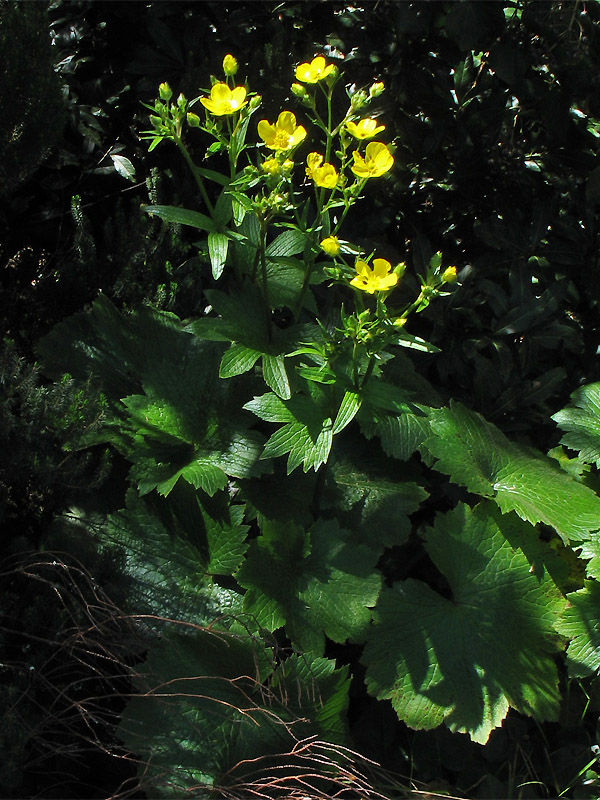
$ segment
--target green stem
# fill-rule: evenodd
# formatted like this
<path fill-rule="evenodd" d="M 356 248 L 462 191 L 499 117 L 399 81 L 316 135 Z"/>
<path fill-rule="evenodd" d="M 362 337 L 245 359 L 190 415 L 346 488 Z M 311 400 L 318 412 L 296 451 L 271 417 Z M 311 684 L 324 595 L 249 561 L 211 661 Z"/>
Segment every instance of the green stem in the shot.
<path fill-rule="evenodd" d="M 267 323 L 267 334 L 269 342 L 272 340 L 272 331 L 271 310 L 268 289 L 268 279 L 266 265 L 266 248 L 267 220 L 259 213 L 260 225 L 260 259 L 263 288 L 263 294 L 265 302 L 265 307 Z"/>
<path fill-rule="evenodd" d="M 175 143 L 180 150 L 195 179 L 203 199 L 212 219 L 214 219 L 214 208 L 209 198 L 201 176 L 200 176 L 188 150 L 179 136 L 174 136 Z"/>
<path fill-rule="evenodd" d="M 360 388 L 364 388 L 370 377 L 373 371 L 375 364 L 375 357 L 371 354 L 367 368 L 360 384 Z"/>

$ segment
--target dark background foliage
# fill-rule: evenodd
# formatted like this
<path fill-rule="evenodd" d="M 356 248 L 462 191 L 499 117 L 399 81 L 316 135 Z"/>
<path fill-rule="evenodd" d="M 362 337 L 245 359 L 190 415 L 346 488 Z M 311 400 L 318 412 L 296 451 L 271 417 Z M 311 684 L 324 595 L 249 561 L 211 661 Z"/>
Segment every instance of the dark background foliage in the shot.
<path fill-rule="evenodd" d="M 265 118 L 289 103 L 293 65 L 327 48 L 357 85 L 385 80 L 381 109 L 396 148 L 394 177 L 373 186 L 347 225 L 391 256 L 408 261 L 407 292 L 436 250 L 458 267 L 462 288 L 421 316 L 415 331 L 442 348 L 437 356 L 417 356 L 416 363 L 444 398 L 457 397 L 518 439 L 546 450 L 559 441 L 550 418 L 580 383 L 597 380 L 600 168 L 597 164 L 600 130 L 600 5 L 592 0 L 493 2 L 375 2 L 352 6 L 336 2 L 79 2 L 20 3 L 0 1 L 0 304 L 4 343 L 0 355 L 0 499 L 4 556 L 46 547 L 53 541 L 52 519 L 79 495 L 116 485 L 123 466 L 93 447 L 84 458 L 75 449 L 102 416 L 103 400 L 92 383 L 83 391 L 69 381 L 46 386 L 35 366 L 35 343 L 58 321 L 86 306 L 102 291 L 123 309 L 149 302 L 185 317 L 202 311 L 202 259 L 189 232 L 148 218 L 139 208 L 148 201 L 195 206 L 194 187 L 175 149 L 163 144 L 149 155 L 136 133 L 147 126 L 141 102 L 152 102 L 161 81 L 195 97 L 228 52 L 234 53 L 251 88 L 262 92 Z M 358 748 L 402 772 L 409 761 L 420 779 L 441 781 L 465 793 L 474 785 L 482 798 L 503 790 L 510 764 L 551 787 L 557 775 L 574 776 L 595 733 L 592 723 L 579 724 L 584 695 L 571 696 L 560 723 L 539 733 L 529 721 L 513 716 L 484 751 L 443 730 L 430 734 L 406 732 L 388 707 L 356 694 L 351 713 Z M 28 654 L 40 631 L 40 602 L 17 567 L 2 590 L 2 693 L 22 722 L 18 736 L 3 739 L 2 796 L 105 797 L 124 779 L 109 772 L 92 788 L 85 768 L 55 754 L 42 759 L 37 731 L 47 728 L 52 692 L 23 678 L 40 665 Z M 69 557 L 82 560 L 98 582 L 122 593 L 117 564 L 100 563 L 91 546 L 78 539 Z M 44 605 L 44 631 L 64 631 L 64 606 Z M 90 666 L 73 666 L 66 656 L 56 685 L 74 685 Z M 61 736 L 78 738 L 80 731 L 63 725 Z"/>

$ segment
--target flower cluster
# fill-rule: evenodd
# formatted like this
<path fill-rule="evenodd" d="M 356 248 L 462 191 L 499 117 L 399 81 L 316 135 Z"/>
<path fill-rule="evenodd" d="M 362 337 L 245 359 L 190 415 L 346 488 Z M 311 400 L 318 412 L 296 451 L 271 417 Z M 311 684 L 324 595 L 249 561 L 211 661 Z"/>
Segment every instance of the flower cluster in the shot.
<path fill-rule="evenodd" d="M 416 301 L 391 317 L 385 309 L 387 294 L 396 287 L 405 267 L 404 263 L 393 266 L 386 258 L 366 256 L 355 246 L 338 238 L 338 232 L 347 212 L 360 195 L 366 181 L 389 173 L 394 165 L 393 149 L 375 138 L 387 129 L 374 115 L 369 117 L 361 110 L 384 91 L 383 83 L 375 81 L 368 90 L 351 88 L 349 106 L 343 118 L 335 123 L 332 93 L 341 73 L 321 55 L 296 66 L 292 92 L 305 108 L 314 130 L 320 131 L 323 151 L 311 150 L 306 157 L 305 174 L 317 190 L 313 201 L 316 206 L 316 219 L 308 224 L 308 232 L 322 230 L 327 232 L 319 243 L 312 241 L 313 260 L 319 251 L 335 261 L 324 269 L 331 277 L 355 288 L 357 308 L 369 317 L 361 295 L 376 295 L 376 319 L 387 319 L 395 330 L 404 325 L 409 314 L 424 308 L 432 297 L 444 293 L 444 287 L 457 281 L 456 267 L 441 268 L 441 252 L 435 255 L 422 282 L 421 292 Z M 186 118 L 189 126 L 203 129 L 217 139 L 208 152 L 229 152 L 232 194 L 245 211 L 253 211 L 265 227 L 274 216 L 293 212 L 296 201 L 291 189 L 295 153 L 309 137 L 309 132 L 292 111 L 282 110 L 275 121 L 260 119 L 256 129 L 265 154 L 256 167 L 250 164 L 239 172 L 236 165 L 240 153 L 248 148 L 245 139 L 249 118 L 260 104 L 260 97 L 254 95 L 249 99 L 246 85 L 235 85 L 238 63 L 233 55 L 227 54 L 221 63 L 225 80 L 213 83 L 208 95 L 188 103 L 182 95 L 172 104 L 173 93 L 167 83 L 160 84 L 159 99 L 152 108 L 153 146 L 165 138 L 173 138 L 191 164 L 182 139 L 182 125 Z M 197 169 L 194 175 L 212 216 L 213 210 L 202 180 L 202 170 Z M 208 113 L 204 124 L 189 108 L 198 100 Z M 367 325 L 370 337 L 378 324 L 372 320 Z M 326 114 L 319 113 L 318 103 L 327 102 Z M 349 253 L 355 257 L 353 267 L 345 260 Z M 310 282 L 310 265 L 303 292 Z M 258 193 L 248 193 L 253 186 L 258 186 Z M 366 329 L 361 322 L 355 332 Z"/>

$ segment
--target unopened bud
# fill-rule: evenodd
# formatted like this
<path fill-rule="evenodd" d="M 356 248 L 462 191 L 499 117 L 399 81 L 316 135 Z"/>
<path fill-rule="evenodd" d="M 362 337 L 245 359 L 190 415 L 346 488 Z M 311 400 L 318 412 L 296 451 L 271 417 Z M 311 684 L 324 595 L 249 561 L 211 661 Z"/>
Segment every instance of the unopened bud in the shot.
<path fill-rule="evenodd" d="M 187 121 L 190 127 L 196 128 L 200 126 L 200 120 L 199 116 L 191 112 L 187 112 Z"/>
<path fill-rule="evenodd" d="M 308 93 L 305 87 L 298 83 L 293 83 L 291 86 L 291 90 L 293 94 L 302 100 L 308 99 Z"/>
<path fill-rule="evenodd" d="M 368 96 L 364 90 L 359 90 L 352 95 L 350 99 L 351 107 L 353 110 L 357 110 L 363 107 L 368 101 Z"/>
<path fill-rule="evenodd" d="M 369 92 L 369 98 L 372 99 L 379 97 L 385 89 L 384 82 L 376 82 L 371 85 Z"/>
<path fill-rule="evenodd" d="M 442 274 L 441 279 L 443 283 L 454 283 L 458 280 L 457 273 L 457 268 L 454 266 L 449 266 Z"/>
<path fill-rule="evenodd" d="M 405 262 L 401 262 L 394 267 L 393 272 L 397 275 L 398 275 L 399 280 L 404 274 L 406 269 L 406 264 Z"/>
<path fill-rule="evenodd" d="M 222 66 L 225 76 L 233 76 L 237 73 L 238 69 L 238 63 L 234 56 L 230 54 L 228 54 L 224 57 Z"/>
<path fill-rule="evenodd" d="M 340 246 L 338 237 L 334 236 L 330 236 L 320 242 L 320 248 L 328 255 L 334 257 L 340 254 Z"/>
<path fill-rule="evenodd" d="M 168 83 L 164 82 L 159 85 L 159 95 L 161 100 L 167 102 L 172 98 L 173 93 Z"/>

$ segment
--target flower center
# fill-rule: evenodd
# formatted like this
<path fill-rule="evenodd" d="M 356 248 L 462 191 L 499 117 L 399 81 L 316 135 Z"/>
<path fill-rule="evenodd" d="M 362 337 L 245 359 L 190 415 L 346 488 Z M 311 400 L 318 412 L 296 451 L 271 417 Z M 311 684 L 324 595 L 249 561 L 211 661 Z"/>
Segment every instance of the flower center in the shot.
<path fill-rule="evenodd" d="M 285 149 L 288 147 L 290 138 L 289 134 L 284 131 L 278 130 L 275 135 L 273 144 L 278 148 Z"/>

